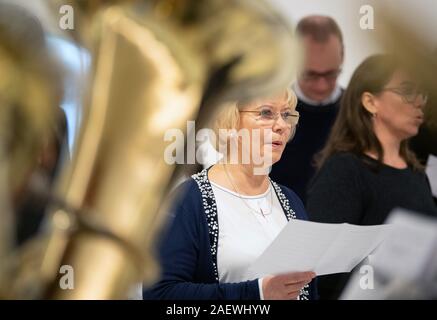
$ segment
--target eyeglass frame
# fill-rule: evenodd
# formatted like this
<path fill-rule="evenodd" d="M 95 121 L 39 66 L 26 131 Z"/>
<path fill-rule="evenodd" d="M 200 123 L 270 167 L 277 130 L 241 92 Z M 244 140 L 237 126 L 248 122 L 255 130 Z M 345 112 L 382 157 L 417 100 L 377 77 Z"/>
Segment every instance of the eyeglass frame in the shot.
<path fill-rule="evenodd" d="M 401 91 L 402 87 L 385 87 L 387 88 L 383 88 L 380 92 L 389 91 L 401 96 L 401 97 L 405 103 L 414 103 L 417 99 L 419 95 L 421 96 L 423 101 L 423 105 L 425 105 L 427 102 L 428 98 L 428 94 L 424 92 L 419 90 L 415 90 L 415 94 L 414 99 L 410 101 L 410 100 L 406 98 L 406 94 L 399 91 L 400 89 Z"/>
<path fill-rule="evenodd" d="M 269 109 L 272 113 L 273 114 L 273 118 L 271 119 L 266 119 L 264 120 L 273 121 L 272 123 L 273 123 L 279 119 L 279 115 L 281 115 L 281 117 L 285 123 L 291 127 L 297 127 L 298 123 L 299 123 L 300 115 L 298 111 L 294 111 L 294 113 L 291 113 L 290 111 L 290 116 L 297 119 L 295 124 L 291 123 L 288 123 L 286 119 L 284 118 L 283 113 L 286 113 L 284 112 L 275 112 Z M 257 113 L 260 118 L 262 117 L 261 112 L 264 110 L 239 110 L 240 113 Z M 262 119 L 257 119 L 258 121 Z"/>
<path fill-rule="evenodd" d="M 305 81 L 311 82 L 316 81 L 320 78 L 323 78 L 328 81 L 332 81 L 338 78 L 339 76 L 342 72 L 343 71 L 341 67 L 340 68 L 321 73 L 317 72 L 311 71 L 312 75 L 305 74 L 307 71 L 302 72 L 299 76 L 299 78 Z"/>

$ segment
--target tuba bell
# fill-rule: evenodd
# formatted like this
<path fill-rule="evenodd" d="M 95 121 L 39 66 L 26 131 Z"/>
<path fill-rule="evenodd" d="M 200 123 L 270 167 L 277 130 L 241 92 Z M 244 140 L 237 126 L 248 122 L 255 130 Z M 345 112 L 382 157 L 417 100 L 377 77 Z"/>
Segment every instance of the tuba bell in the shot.
<path fill-rule="evenodd" d="M 69 162 L 58 176 L 47 212 L 47 229 L 31 247 L 22 253 L 6 274 L 11 275 L 9 296 L 15 298 L 92 299 L 125 299 L 135 283 L 149 282 L 156 278 L 159 270 L 153 257 L 153 246 L 165 216 L 168 201 L 164 200 L 181 167 L 167 164 L 164 160 L 165 145 L 162 140 L 167 129 L 184 129 L 188 120 L 196 120 L 201 126 L 209 121 L 223 102 L 238 99 L 249 99 L 275 92 L 290 83 L 299 60 L 298 50 L 289 26 L 266 2 L 249 0 L 188 0 L 64 1 L 52 0 L 50 4 L 56 14 L 61 5 L 69 4 L 74 10 L 76 28 L 67 35 L 90 52 L 92 61 L 90 76 L 84 100 L 85 110 L 76 147 Z M 67 267 L 74 271 L 74 290 L 63 289 L 61 269 Z M 19 267 L 26 258 L 32 261 L 34 273 Z M 37 284 L 38 290 L 26 291 Z"/>

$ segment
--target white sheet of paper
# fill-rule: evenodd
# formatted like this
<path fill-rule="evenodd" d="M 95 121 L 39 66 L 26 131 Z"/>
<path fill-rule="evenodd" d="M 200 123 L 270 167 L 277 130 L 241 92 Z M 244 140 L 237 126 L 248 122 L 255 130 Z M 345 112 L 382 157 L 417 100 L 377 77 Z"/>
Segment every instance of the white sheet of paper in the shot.
<path fill-rule="evenodd" d="M 427 174 L 430 182 L 433 195 L 437 197 L 437 157 L 430 155 L 428 161 L 426 171 Z"/>
<path fill-rule="evenodd" d="M 431 282 L 437 266 L 437 259 L 433 266 L 432 261 L 437 258 L 437 219 L 412 212 L 402 209 L 395 209 L 389 216 L 387 222 L 394 226 L 394 230 L 391 234 L 389 239 L 379 246 L 372 256 L 371 263 L 375 268 L 387 278 L 396 277 L 412 281 L 417 281 L 431 272 L 430 279 Z"/>
<path fill-rule="evenodd" d="M 437 257 L 437 219 L 403 209 L 395 209 L 390 214 L 386 222 L 393 226 L 390 236 L 375 250 L 369 258 L 367 265 L 371 267 L 372 273 L 367 275 L 371 275 L 372 290 L 362 288 L 362 282 L 363 274 L 357 270 L 350 279 L 339 299 L 353 300 L 429 299 L 436 295 L 432 285 L 436 283 Z"/>
<path fill-rule="evenodd" d="M 348 224 L 328 224 L 297 220 L 291 220 L 270 245 L 248 270 L 250 277 L 258 278 L 270 274 L 277 274 L 302 271 L 313 271 L 318 275 L 346 272 L 350 272 L 355 266 L 376 249 L 389 234 L 391 230 L 391 225 L 365 226 L 359 226 Z"/>

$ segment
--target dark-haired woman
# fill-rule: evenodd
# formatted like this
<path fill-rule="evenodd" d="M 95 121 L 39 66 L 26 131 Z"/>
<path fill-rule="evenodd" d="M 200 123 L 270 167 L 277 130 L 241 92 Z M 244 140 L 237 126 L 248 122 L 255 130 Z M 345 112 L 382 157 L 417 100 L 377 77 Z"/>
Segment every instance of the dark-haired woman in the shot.
<path fill-rule="evenodd" d="M 309 188 L 307 206 L 308 213 L 312 221 L 331 223 L 341 223 L 345 222 L 360 225 L 369 225 L 382 224 L 393 209 L 399 207 L 437 217 L 437 209 L 433 201 L 429 182 L 420 164 L 408 146 L 408 139 L 416 135 L 423 120 L 423 109 L 426 103 L 427 97 L 411 75 L 402 66 L 395 57 L 388 55 L 376 55 L 368 58 L 356 69 L 344 94 L 338 117 L 327 143 L 318 160 L 319 169 Z M 338 279 L 329 277 L 320 279 L 320 298 L 337 298 L 343 285 Z"/>

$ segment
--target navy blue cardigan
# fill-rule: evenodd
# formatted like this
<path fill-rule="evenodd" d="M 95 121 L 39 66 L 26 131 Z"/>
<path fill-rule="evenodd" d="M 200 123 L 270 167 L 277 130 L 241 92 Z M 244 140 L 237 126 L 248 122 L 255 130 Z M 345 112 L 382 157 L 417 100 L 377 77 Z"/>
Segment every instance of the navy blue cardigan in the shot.
<path fill-rule="evenodd" d="M 258 279 L 237 283 L 218 283 L 217 258 L 218 224 L 215 198 L 207 176 L 207 170 L 204 170 L 181 185 L 178 189 L 179 196 L 170 215 L 168 224 L 162 238 L 159 242 L 158 257 L 162 272 L 160 280 L 150 288 L 143 291 L 143 299 L 167 299 L 184 300 L 188 299 L 199 300 L 203 299 L 216 300 L 260 300 Z M 302 202 L 294 192 L 287 188 L 272 182 L 274 188 L 288 220 L 294 218 L 307 220 L 307 216 Z M 316 299 L 316 293 L 315 282 L 313 281 L 301 291 L 300 299 Z"/>

